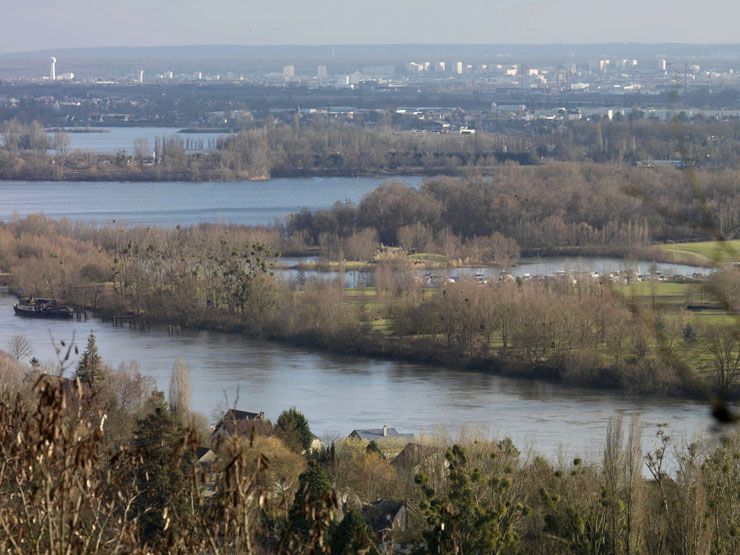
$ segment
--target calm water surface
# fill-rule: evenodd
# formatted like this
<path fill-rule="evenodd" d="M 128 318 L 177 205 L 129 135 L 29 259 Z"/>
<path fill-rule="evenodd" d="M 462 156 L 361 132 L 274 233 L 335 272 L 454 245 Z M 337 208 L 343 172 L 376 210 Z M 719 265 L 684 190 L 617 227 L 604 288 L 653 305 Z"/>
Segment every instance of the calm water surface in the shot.
<path fill-rule="evenodd" d="M 496 437 L 509 436 L 524 450 L 533 446 L 537 452 L 553 457 L 561 450 L 568 455 L 599 456 L 608 419 L 618 411 L 640 414 L 644 427 L 644 448 L 652 448 L 656 423 L 668 422 L 676 439 L 706 432 L 710 421 L 706 407 L 696 402 L 659 399 L 644 399 L 492 376 L 484 373 L 435 368 L 422 365 L 328 355 L 223 333 L 199 332 L 173 337 L 162 331 L 144 332 L 115 328 L 94 319 L 83 323 L 30 320 L 14 316 L 11 296 L 0 295 L 0 347 L 13 335 L 21 332 L 31 340 L 35 356 L 42 360 L 55 360 L 50 337 L 69 340 L 75 331 L 77 344 L 84 344 L 86 334 L 94 329 L 102 356 L 114 365 L 136 358 L 144 374 L 153 377 L 160 388 L 166 391 L 173 360 L 182 356 L 191 367 L 195 409 L 207 415 L 227 398 L 232 406 L 238 394 L 238 408 L 265 412 L 272 420 L 286 407 L 296 406 L 306 414 L 316 434 L 332 437 L 346 436 L 355 428 L 393 426 L 405 432 L 422 433 L 474 431 Z"/>
<path fill-rule="evenodd" d="M 157 225 L 169 227 L 207 222 L 252 225 L 272 224 L 276 219 L 305 208 L 313 210 L 329 207 L 338 201 L 358 201 L 366 194 L 385 182 L 388 178 L 292 178 L 257 181 L 213 183 L 167 182 L 126 183 L 122 182 L 40 182 L 0 181 L 0 220 L 8 221 L 14 213 L 22 216 L 33 213 L 43 213 L 50 217 L 105 223 L 113 221 L 134 225 Z M 415 177 L 394 178 L 416 187 L 422 179 Z"/>
<path fill-rule="evenodd" d="M 551 276 L 559 272 L 579 273 L 584 272 L 595 272 L 606 274 L 630 269 L 638 274 L 649 274 L 657 271 L 664 276 L 677 275 L 689 277 L 698 275 L 705 276 L 713 272 L 713 268 L 708 268 L 669 263 L 655 263 L 648 261 L 629 262 L 622 259 L 605 257 L 544 257 L 519 259 L 518 265 L 508 271 L 514 276 Z M 309 280 L 333 281 L 339 278 L 339 271 L 331 270 L 301 270 L 295 267 L 304 264 L 312 264 L 318 261 L 317 257 L 284 257 L 277 260 L 278 269 L 275 274 L 287 282 L 298 282 L 303 279 Z M 501 274 L 501 268 L 480 266 L 446 269 L 418 270 L 414 271 L 419 277 L 434 276 L 439 282 L 449 278 L 457 280 L 481 275 L 490 280 L 496 280 Z M 374 286 L 374 271 L 350 270 L 344 272 L 344 285 L 349 288 Z"/>
<path fill-rule="evenodd" d="M 79 150 L 87 152 L 105 153 L 109 154 L 125 151 L 130 154 L 134 152 L 134 143 L 136 139 L 143 138 L 149 142 L 149 146 L 153 151 L 156 137 L 175 138 L 184 141 L 190 140 L 196 142 L 202 141 L 204 151 L 214 144 L 218 138 L 228 136 L 228 133 L 179 133 L 179 128 L 145 127 L 113 127 L 109 128 L 94 128 L 95 132 L 77 133 L 69 133 L 70 139 L 70 150 Z"/>

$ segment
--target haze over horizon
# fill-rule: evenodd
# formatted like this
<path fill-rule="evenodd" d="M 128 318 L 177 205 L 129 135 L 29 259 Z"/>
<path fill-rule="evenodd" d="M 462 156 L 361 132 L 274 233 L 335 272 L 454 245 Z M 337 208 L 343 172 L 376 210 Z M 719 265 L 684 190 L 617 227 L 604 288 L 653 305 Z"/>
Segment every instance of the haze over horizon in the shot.
<path fill-rule="evenodd" d="M 117 3 L 106 0 L 68 0 L 62 9 L 55 0 L 36 0 L 33 5 L 15 0 L 9 0 L 3 8 L 4 20 L 13 22 L 0 37 L 0 53 L 28 52 L 52 49 L 157 46 L 212 45 L 308 45 L 439 44 L 514 44 L 685 43 L 708 44 L 738 43 L 736 22 L 740 14 L 740 5 L 730 5 L 724 0 L 704 0 L 699 11 L 689 0 L 655 0 L 649 3 L 638 0 L 613 1 L 563 0 L 557 3 L 544 0 L 462 0 L 453 7 L 443 0 L 407 0 L 402 3 L 380 0 L 367 5 L 351 4 L 337 0 L 316 1 L 276 0 L 270 3 L 239 0 L 181 1 L 175 10 L 166 0 L 133 0 Z"/>

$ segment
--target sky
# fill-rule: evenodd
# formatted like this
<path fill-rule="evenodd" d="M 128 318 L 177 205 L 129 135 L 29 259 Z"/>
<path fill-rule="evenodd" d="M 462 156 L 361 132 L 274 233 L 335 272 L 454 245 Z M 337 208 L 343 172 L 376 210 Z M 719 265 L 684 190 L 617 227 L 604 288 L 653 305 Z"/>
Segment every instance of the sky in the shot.
<path fill-rule="evenodd" d="M 147 46 L 213 44 L 259 45 L 264 44 L 370 44 L 433 43 L 502 44 L 639 42 L 740 43 L 740 3 L 732 0 L 318 0 L 0 0 L 0 53 L 61 48 L 115 46 Z"/>

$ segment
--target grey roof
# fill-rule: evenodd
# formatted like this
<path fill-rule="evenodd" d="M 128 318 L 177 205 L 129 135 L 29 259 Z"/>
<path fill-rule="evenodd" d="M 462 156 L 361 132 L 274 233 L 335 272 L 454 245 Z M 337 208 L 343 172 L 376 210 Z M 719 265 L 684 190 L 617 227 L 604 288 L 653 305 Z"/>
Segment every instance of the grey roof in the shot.
<path fill-rule="evenodd" d="M 359 439 L 370 441 L 371 440 L 383 440 L 391 438 L 400 439 L 412 439 L 414 438 L 413 434 L 400 433 L 394 428 L 388 427 L 384 435 L 384 428 L 358 430 L 354 430 L 349 437 Z"/>
<path fill-rule="evenodd" d="M 229 409 L 224 415 L 223 420 L 229 419 L 237 421 L 244 420 L 251 420 L 259 418 L 263 413 L 258 413 L 245 411 L 234 409 Z"/>
<path fill-rule="evenodd" d="M 270 421 L 264 418 L 264 412 L 257 413 L 231 409 L 226 412 L 224 416 L 216 425 L 214 429 L 214 434 L 224 431 L 229 434 L 234 435 L 248 436 L 253 433 L 257 434 L 266 435 L 272 428 Z"/>

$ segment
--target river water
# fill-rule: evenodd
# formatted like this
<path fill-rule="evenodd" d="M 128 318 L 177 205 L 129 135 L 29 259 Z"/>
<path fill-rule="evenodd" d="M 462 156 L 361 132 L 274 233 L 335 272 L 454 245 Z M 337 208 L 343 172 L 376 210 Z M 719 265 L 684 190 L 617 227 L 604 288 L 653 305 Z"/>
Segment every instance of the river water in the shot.
<path fill-rule="evenodd" d="M 622 395 L 493 376 L 487 373 L 436 368 L 423 365 L 338 356 L 215 332 L 188 332 L 174 337 L 159 329 L 147 332 L 115 328 L 94 319 L 82 323 L 22 319 L 12 313 L 13 298 L 0 294 L 0 350 L 15 333 L 29 338 L 35 356 L 43 361 L 54 361 L 52 338 L 70 340 L 74 332 L 81 346 L 90 330 L 95 331 L 102 356 L 114 366 L 129 360 L 137 360 L 144 374 L 153 377 L 160 388 L 166 390 L 173 362 L 183 357 L 192 369 L 193 407 L 208 416 L 220 405 L 233 405 L 238 396 L 238 408 L 264 412 L 274 420 L 282 409 L 295 406 L 306 414 L 315 433 L 325 437 L 342 438 L 356 428 L 394 426 L 402 432 L 459 434 L 466 431 L 497 437 L 510 436 L 522 450 L 532 446 L 537 452 L 553 457 L 561 450 L 572 456 L 599 456 L 608 420 L 617 412 L 640 413 L 644 428 L 644 448 L 652 448 L 656 423 L 669 422 L 674 437 L 685 438 L 705 432 L 711 422 L 705 405 L 689 401 L 635 398 Z M 183 225 L 211 222 L 265 225 L 296 210 L 324 208 L 338 201 L 356 201 L 386 180 L 381 178 L 318 178 L 310 179 L 275 179 L 263 182 L 217 183 L 62 183 L 0 182 L 0 220 L 41 211 L 51 217 L 103 223 L 114 220 L 132 225 Z M 512 274 L 548 274 L 560 271 L 614 271 L 623 269 L 622 262 L 614 259 L 559 259 L 540 259 L 512 270 Z M 692 274 L 697 268 L 658 265 L 659 272 Z M 495 277 L 494 268 L 452 270 L 455 276 L 479 272 Z M 411 185 L 418 186 L 420 178 L 402 178 Z M 648 272 L 651 266 L 640 262 L 637 271 Z"/>
<path fill-rule="evenodd" d="M 259 181 L 212 183 L 170 182 L 139 182 L 135 183 L 107 182 L 42 182 L 0 181 L 0 220 L 7 221 L 15 214 L 22 216 L 33 213 L 43 213 L 50 217 L 102 223 L 121 222 L 131 225 L 157 225 L 169 227 L 207 222 L 252 225 L 272 224 L 276 219 L 305 208 L 313 210 L 328 207 L 339 201 L 357 202 L 366 194 L 389 179 L 383 178 L 337 178 L 282 178 Z M 415 186 L 422 180 L 418 177 L 393 178 Z"/>
<path fill-rule="evenodd" d="M 184 358 L 192 370 L 193 408 L 208 416 L 227 399 L 230 407 L 238 397 L 238 409 L 265 412 L 273 421 L 281 410 L 293 406 L 304 412 L 316 434 L 330 438 L 344 437 L 357 428 L 394 426 L 400 431 L 418 434 L 442 432 L 454 436 L 465 431 L 495 437 L 510 436 L 524 452 L 531 448 L 551 458 L 562 452 L 568 456 L 599 457 L 609 418 L 619 411 L 640 414 L 644 429 L 644 449 L 654 448 L 656 423 L 667 422 L 676 439 L 706 433 L 711 422 L 706 405 L 690 401 L 628 397 L 623 395 L 494 376 L 486 373 L 439 368 L 416 364 L 337 356 L 223 333 L 191 332 L 174 337 L 161 330 L 141 332 L 125 328 L 116 328 L 94 319 L 83 322 L 31 320 L 13 316 L 13 297 L 0 294 L 0 349 L 13 334 L 24 334 L 33 345 L 33 354 L 42 361 L 54 361 L 52 338 L 70 340 L 74 332 L 81 349 L 89 332 L 94 330 L 102 357 L 114 366 L 129 360 L 137 360 L 144 374 L 153 377 L 161 389 L 166 390 L 174 359 Z"/>

